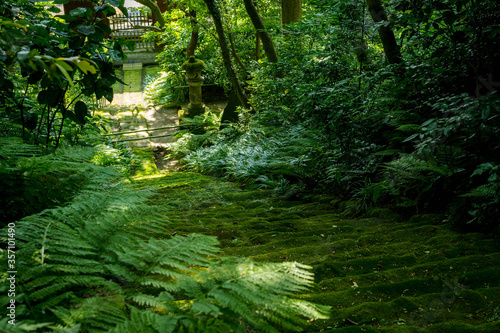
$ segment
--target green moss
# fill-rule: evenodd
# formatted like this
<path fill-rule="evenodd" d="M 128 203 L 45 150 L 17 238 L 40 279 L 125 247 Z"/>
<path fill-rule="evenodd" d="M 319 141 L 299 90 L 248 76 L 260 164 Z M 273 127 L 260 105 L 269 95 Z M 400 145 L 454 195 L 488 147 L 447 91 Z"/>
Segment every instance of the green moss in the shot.
<path fill-rule="evenodd" d="M 190 56 L 190 58 L 181 65 L 181 68 L 185 70 L 189 73 L 195 72 L 196 71 L 200 71 L 206 67 L 204 62 L 201 60 L 194 57 L 196 56 Z"/>
<path fill-rule="evenodd" d="M 369 208 L 366 213 L 366 216 L 371 217 L 383 218 L 387 219 L 396 220 L 400 220 L 401 216 L 398 214 L 394 212 L 389 209 L 383 208 Z"/>
<path fill-rule="evenodd" d="M 137 186 L 152 188 L 156 193 L 150 204 L 163 210 L 171 232 L 180 234 L 198 232 L 216 236 L 221 243 L 221 250 L 224 254 L 250 258 L 260 261 L 297 261 L 311 265 L 315 274 L 316 285 L 304 298 L 333 307 L 331 320 L 314 322 L 304 330 L 310 332 L 356 332 L 380 330 L 384 332 L 442 332 L 477 332 L 494 332 L 498 327 L 498 321 L 487 321 L 496 316 L 494 310 L 500 303 L 500 241 L 480 234 L 461 234 L 442 224 L 439 215 L 419 215 L 408 221 L 395 222 L 382 216 L 360 219 L 343 219 L 333 209 L 330 198 L 319 196 L 310 198 L 306 201 L 288 201 L 273 197 L 273 191 L 243 191 L 236 185 L 213 178 L 191 173 L 170 173 L 135 178 Z"/>
<path fill-rule="evenodd" d="M 152 175 L 158 173 L 152 152 L 152 148 L 143 149 L 137 148 L 131 148 L 135 158 L 136 162 L 139 166 L 135 172 L 135 176 L 148 175 Z"/>
<path fill-rule="evenodd" d="M 235 202 L 239 201 L 256 200 L 261 200 L 261 199 L 270 197 L 273 195 L 273 191 L 269 190 L 261 190 L 257 191 L 246 191 L 230 193 L 224 193 L 224 198 L 227 200 L 233 201 Z"/>

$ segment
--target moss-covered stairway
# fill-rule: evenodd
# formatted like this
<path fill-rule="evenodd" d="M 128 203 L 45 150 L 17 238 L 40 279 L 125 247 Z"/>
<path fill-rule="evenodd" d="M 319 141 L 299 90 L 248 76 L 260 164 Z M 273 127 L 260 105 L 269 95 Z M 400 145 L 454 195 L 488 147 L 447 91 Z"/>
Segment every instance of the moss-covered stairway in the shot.
<path fill-rule="evenodd" d="M 234 184 L 224 182 L 214 178 L 191 173 L 169 173 L 135 178 L 138 187 L 151 187 L 156 193 L 150 205 L 168 208 L 167 218 L 171 223 L 171 235 L 180 235 L 194 232 L 218 236 L 224 255 L 248 257 L 260 261 L 296 261 L 313 266 L 316 277 L 316 288 L 303 298 L 332 307 L 331 320 L 312 322 L 305 330 L 313 332 L 500 332 L 500 241 L 478 233 L 462 234 L 454 231 L 437 216 L 420 215 L 403 222 L 380 218 L 343 219 L 343 205 L 330 197 L 316 196 L 300 201 L 288 201 L 274 197 L 271 190 L 243 191 Z"/>

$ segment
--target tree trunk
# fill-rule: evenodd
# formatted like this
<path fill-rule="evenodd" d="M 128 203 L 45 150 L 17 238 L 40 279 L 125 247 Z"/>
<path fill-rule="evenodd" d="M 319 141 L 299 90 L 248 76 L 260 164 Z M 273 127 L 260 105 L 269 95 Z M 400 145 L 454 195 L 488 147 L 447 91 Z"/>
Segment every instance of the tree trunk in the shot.
<path fill-rule="evenodd" d="M 261 43 L 260 36 L 258 32 L 256 32 L 256 46 L 255 53 L 256 51 L 255 57 L 256 55 L 256 60 L 257 62 L 260 58 L 261 54 Z"/>
<path fill-rule="evenodd" d="M 266 32 L 263 21 L 258 13 L 256 8 L 251 0 L 244 0 L 245 7 L 248 14 L 255 28 L 259 34 L 262 41 L 263 47 L 269 62 L 275 63 L 278 62 L 278 57 L 271 38 L 268 32 Z"/>
<path fill-rule="evenodd" d="M 159 6 L 155 0 L 135 0 L 139 3 L 150 8 L 154 17 L 159 24 L 162 29 L 165 25 L 165 21 L 162 15 L 162 12 Z"/>
<path fill-rule="evenodd" d="M 191 32 L 191 38 L 189 43 L 187 47 L 186 54 L 188 60 L 192 54 L 193 56 L 198 42 L 199 33 L 198 22 L 197 24 L 196 14 L 196 10 L 195 12 L 194 10 L 189 13 L 191 18 L 190 22 L 192 31 Z"/>
<path fill-rule="evenodd" d="M 221 48 L 224 65 L 231 81 L 233 89 L 236 93 L 242 105 L 247 108 L 250 106 L 246 94 L 245 94 L 231 61 L 230 53 L 228 45 L 224 31 L 221 18 L 221 13 L 214 0 L 204 0 L 209 12 L 213 18 L 216 30 L 218 35 L 219 43 Z"/>
<path fill-rule="evenodd" d="M 301 20 L 302 16 L 302 0 L 282 0 L 281 4 L 282 18 L 282 25 L 290 24 L 290 23 L 294 22 L 298 22 Z"/>
<path fill-rule="evenodd" d="M 397 64 L 402 62 L 402 57 L 393 32 L 390 26 L 386 25 L 381 25 L 378 31 L 383 45 L 385 54 L 387 59 L 390 64 Z M 368 9 L 373 19 L 376 23 L 388 21 L 388 17 L 384 8 L 381 0 L 367 0 Z"/>
<path fill-rule="evenodd" d="M 230 43 L 232 53 L 233 57 L 236 61 L 239 66 L 243 71 L 245 74 L 245 76 L 248 76 L 248 71 L 246 67 L 241 60 L 236 51 L 235 47 L 234 42 L 231 31 L 228 31 L 228 35 Z"/>

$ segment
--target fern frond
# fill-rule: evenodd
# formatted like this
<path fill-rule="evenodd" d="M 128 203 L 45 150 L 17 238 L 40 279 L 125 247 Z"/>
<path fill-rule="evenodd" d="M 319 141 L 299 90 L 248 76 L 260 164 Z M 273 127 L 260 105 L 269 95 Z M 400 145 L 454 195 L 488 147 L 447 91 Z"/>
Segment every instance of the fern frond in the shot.
<path fill-rule="evenodd" d="M 495 198 L 498 194 L 498 187 L 491 184 L 485 184 L 475 188 L 471 191 L 470 192 L 463 195 L 462 196 L 462 197 L 481 198 Z"/>
<path fill-rule="evenodd" d="M 202 300 L 196 300 L 192 303 L 191 308 L 193 312 L 195 315 L 202 314 L 217 318 L 218 316 L 222 315 L 221 309 L 219 307 L 204 299 L 200 299 Z"/>
<path fill-rule="evenodd" d="M 77 325 L 83 330 L 90 328 L 102 330 L 108 330 L 120 323 L 126 321 L 125 308 L 115 299 L 110 299 L 99 297 L 86 298 L 77 308 L 68 309 L 61 307 L 52 308 L 51 310 L 67 327 L 73 327 Z"/>
<path fill-rule="evenodd" d="M 155 307 L 160 308 L 164 306 L 164 303 L 158 300 L 158 298 L 150 295 L 142 294 L 136 294 L 131 297 L 131 298 L 134 302 L 143 307 Z"/>
<path fill-rule="evenodd" d="M 30 296 L 30 300 L 35 301 L 45 299 L 49 299 L 57 294 L 61 291 L 67 289 L 72 284 L 68 283 L 56 283 L 51 285 L 50 285 L 31 293 Z"/>
<path fill-rule="evenodd" d="M 158 332 L 152 327 L 157 326 L 158 328 L 157 322 L 159 317 L 160 316 L 150 311 L 142 311 L 134 307 L 130 306 L 130 319 L 124 321 L 108 331 L 110 333 L 154 333 Z M 165 332 L 167 331 L 165 327 Z M 163 330 L 158 330 L 161 332 Z"/>

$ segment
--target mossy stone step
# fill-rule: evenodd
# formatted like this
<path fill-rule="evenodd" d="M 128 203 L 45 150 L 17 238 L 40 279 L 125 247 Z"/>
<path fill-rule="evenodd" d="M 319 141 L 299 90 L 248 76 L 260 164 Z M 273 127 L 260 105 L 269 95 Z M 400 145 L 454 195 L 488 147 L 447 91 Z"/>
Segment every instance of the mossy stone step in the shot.
<path fill-rule="evenodd" d="M 238 186 L 215 178 L 191 173 L 172 173 L 136 180 L 139 187 L 149 187 L 157 194 L 151 198 L 151 207 L 160 207 L 168 223 L 167 232 L 180 234 L 199 232 L 217 237 L 221 245 L 221 253 L 232 256 L 247 257 L 260 261 L 295 261 L 312 265 L 316 284 L 307 294 L 299 295 L 302 299 L 332 306 L 331 319 L 312 322 L 303 331 L 310 332 L 500 332 L 500 240 L 476 233 L 462 234 L 444 224 L 442 214 L 418 215 L 406 221 L 385 218 L 388 214 L 380 214 L 369 218 L 347 219 L 339 208 L 351 209 L 356 203 L 343 203 L 330 196 L 312 196 L 303 200 L 287 200 L 274 196 L 274 190 L 241 190 Z"/>

